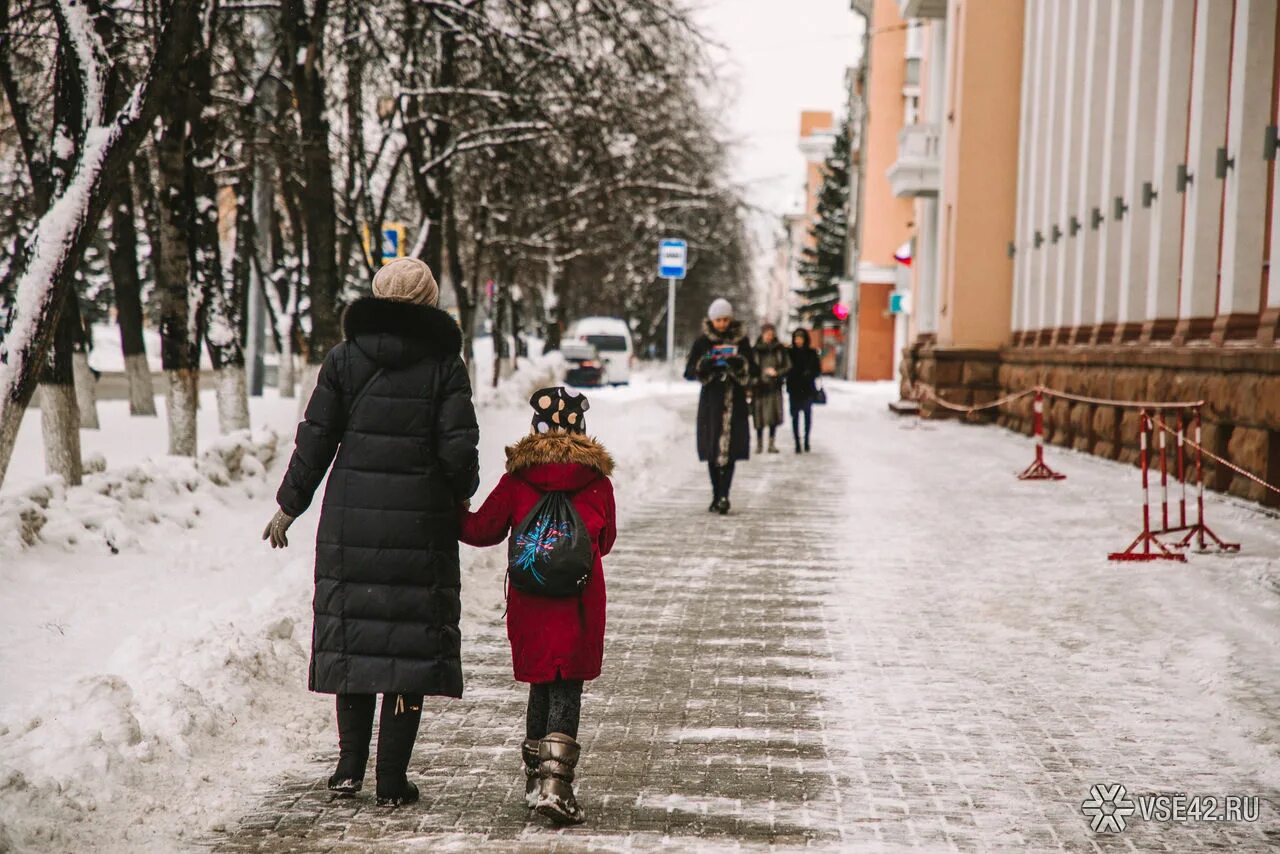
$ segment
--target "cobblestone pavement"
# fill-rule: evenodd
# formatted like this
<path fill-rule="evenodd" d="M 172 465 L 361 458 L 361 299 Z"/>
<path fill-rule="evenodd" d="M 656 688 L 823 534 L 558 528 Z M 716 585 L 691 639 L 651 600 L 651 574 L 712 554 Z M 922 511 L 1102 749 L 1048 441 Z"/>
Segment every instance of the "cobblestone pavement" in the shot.
<path fill-rule="evenodd" d="M 587 687 L 580 792 L 590 816 L 586 827 L 556 832 L 523 808 L 519 755 L 525 693 L 510 680 L 509 658 L 500 623 L 466 640 L 467 698 L 429 704 L 411 770 L 424 798 L 416 807 L 379 810 L 370 799 L 332 801 L 323 786 L 334 756 L 319 756 L 308 778 L 284 780 L 215 846 L 218 851 L 366 851 L 793 850 L 1274 850 L 1280 843 L 1275 780 L 1277 666 L 1271 643 L 1259 641 L 1247 607 L 1229 632 L 1206 628 L 1221 617 L 1197 575 L 1159 576 L 1156 569 L 1117 570 L 1096 555 L 1116 522 L 1093 520 L 1073 502 L 1027 511 L 1050 488 L 1087 492 L 1095 481 L 1119 477 L 1115 466 L 1073 459 L 1086 472 L 1059 485 L 1009 483 L 1025 446 L 1005 433 L 950 425 L 909 430 L 871 407 L 837 397 L 821 417 L 815 454 L 768 456 L 741 467 L 731 517 L 709 516 L 703 473 L 695 468 L 632 514 L 606 567 L 611 602 L 605 674 Z M 1080 808 L 1093 784 L 1123 783 L 1130 792 L 1261 795 L 1261 818 L 1255 823 L 1160 824 L 1135 820 L 1120 834 L 1094 834 Z M 935 464 L 943 451 L 969 459 L 996 458 L 990 475 Z M 1021 544 L 1040 525 L 1039 546 Z M 1062 522 L 1049 534 L 1043 515 Z"/>

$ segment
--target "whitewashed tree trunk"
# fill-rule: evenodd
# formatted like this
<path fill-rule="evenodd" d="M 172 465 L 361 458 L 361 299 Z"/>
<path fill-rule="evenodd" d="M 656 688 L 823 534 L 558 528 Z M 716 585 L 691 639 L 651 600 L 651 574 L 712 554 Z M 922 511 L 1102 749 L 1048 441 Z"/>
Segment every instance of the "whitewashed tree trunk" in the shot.
<path fill-rule="evenodd" d="M 68 486 L 79 485 L 82 481 L 82 464 L 79 434 L 80 416 L 76 392 L 74 385 L 54 384 L 40 384 L 40 407 L 45 455 L 46 469 L 49 474 L 61 476 Z"/>
<path fill-rule="evenodd" d="M 220 432 L 224 435 L 237 431 L 250 429 L 250 421 L 248 401 L 246 371 L 243 366 L 229 366 L 215 371 L 216 391 Z"/>
<path fill-rule="evenodd" d="M 73 357 L 74 385 L 79 415 L 79 429 L 101 429 L 96 406 L 96 383 L 94 375 L 89 365 L 88 354 L 84 352 L 74 352 Z"/>
<path fill-rule="evenodd" d="M 296 362 L 294 354 L 287 350 L 279 355 L 279 362 L 277 380 L 278 391 L 281 398 L 292 398 L 296 396 L 297 375 L 295 368 Z"/>
<path fill-rule="evenodd" d="M 304 416 L 307 405 L 317 385 L 319 372 L 321 365 L 305 363 L 301 371 L 298 410 L 298 420 L 301 421 Z"/>
<path fill-rule="evenodd" d="M 197 453 L 197 414 L 199 383 L 198 370 L 184 369 L 167 371 L 169 383 L 167 399 L 167 411 L 169 434 L 169 451 L 171 455 L 195 457 Z"/>
<path fill-rule="evenodd" d="M 136 416 L 153 416 L 157 415 L 153 379 L 146 353 L 124 356 L 125 371 L 128 382 L 130 401 L 130 414 Z"/>
<path fill-rule="evenodd" d="M 3 479 L 3 473 L 7 470 L 16 442 L 17 435 L 20 429 L 25 413 L 26 407 L 15 404 L 11 404 L 5 411 L 4 417 L 0 419 L 0 483 Z"/>

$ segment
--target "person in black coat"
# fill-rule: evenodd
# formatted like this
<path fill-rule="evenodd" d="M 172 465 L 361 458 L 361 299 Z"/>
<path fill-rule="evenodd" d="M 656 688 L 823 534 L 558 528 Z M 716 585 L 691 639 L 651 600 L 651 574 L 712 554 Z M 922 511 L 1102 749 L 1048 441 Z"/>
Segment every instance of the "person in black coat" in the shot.
<path fill-rule="evenodd" d="M 746 390 L 758 374 L 750 341 L 744 334 L 742 323 L 734 320 L 732 306 L 727 300 L 717 299 L 710 307 L 702 335 L 693 343 L 685 369 L 685 378 L 702 382 L 697 417 L 697 447 L 699 459 L 708 463 L 713 492 L 710 510 L 725 515 L 730 509 L 729 495 L 736 462 L 750 458 L 750 429 Z"/>
<path fill-rule="evenodd" d="M 427 265 L 415 259 L 399 259 L 381 268 L 373 282 L 374 295 L 354 301 L 343 318 L 345 340 L 327 354 L 296 438 L 296 447 L 276 499 L 280 509 L 264 534 L 274 547 L 287 547 L 287 526 L 307 509 L 332 463 L 317 532 L 313 636 L 308 688 L 315 692 L 336 694 L 341 758 L 328 788 L 348 797 L 361 790 L 369 752 L 376 694 L 384 694 L 376 764 L 378 804 L 393 805 L 417 801 L 417 788 L 405 777 L 425 695 L 461 697 L 459 511 L 478 488 L 478 428 L 467 370 L 461 358 L 462 335 L 453 318 L 436 307 L 439 291 Z"/>
<path fill-rule="evenodd" d="M 786 382 L 790 403 L 790 409 L 796 453 L 809 452 L 812 421 L 812 412 L 814 401 L 817 396 L 817 383 L 821 373 L 821 366 L 818 352 L 812 348 L 808 330 L 800 328 L 794 331 L 790 351 L 790 368 L 786 376 Z M 801 416 L 804 420 L 803 445 L 800 426 Z"/>

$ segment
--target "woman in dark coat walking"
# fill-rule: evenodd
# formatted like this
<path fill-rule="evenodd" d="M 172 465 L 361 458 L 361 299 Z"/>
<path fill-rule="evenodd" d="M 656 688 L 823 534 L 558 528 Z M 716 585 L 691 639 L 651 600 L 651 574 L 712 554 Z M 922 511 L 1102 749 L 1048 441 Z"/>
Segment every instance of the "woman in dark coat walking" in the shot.
<path fill-rule="evenodd" d="M 730 509 L 729 496 L 736 462 L 750 459 L 750 430 L 746 390 L 751 381 L 758 375 L 750 342 L 744 335 L 742 324 L 733 318 L 733 308 L 727 300 L 717 299 L 710 306 L 703 333 L 692 346 L 685 370 L 685 378 L 702 382 L 697 415 L 697 448 L 700 461 L 708 463 L 713 492 L 711 511 L 726 515 Z"/>
<path fill-rule="evenodd" d="M 817 393 L 817 381 L 821 374 L 821 366 L 818 353 L 812 348 L 808 331 L 802 328 L 794 330 L 790 355 L 790 368 L 786 376 L 786 383 L 790 401 L 790 408 L 796 453 L 809 452 L 812 421 L 812 409 Z M 800 422 L 802 415 L 804 420 L 803 443 L 801 435 Z"/>
<path fill-rule="evenodd" d="M 376 765 L 377 803 L 388 806 L 417 801 L 419 791 L 405 776 L 426 695 L 461 697 L 459 524 L 458 510 L 478 488 L 478 428 L 467 370 L 461 359 L 462 334 L 451 317 L 436 307 L 440 291 L 428 267 L 417 259 L 399 259 L 382 268 L 373 281 L 374 297 L 356 300 L 343 318 L 345 340 L 327 354 L 296 438 L 296 447 L 277 497 L 280 509 L 264 534 L 276 548 L 287 546 L 286 529 L 305 510 L 332 463 L 317 534 L 313 633 L 309 689 L 337 695 L 340 758 L 328 788 L 348 797 L 361 790 L 368 759 L 376 695 L 383 694 Z"/>
<path fill-rule="evenodd" d="M 790 367 L 790 359 L 787 347 L 777 339 L 776 328 L 773 324 L 765 324 L 762 328 L 761 335 L 754 347 L 754 356 L 760 375 L 753 388 L 752 411 L 757 438 L 756 453 L 764 452 L 764 432 L 768 431 L 768 453 L 777 453 L 776 436 L 778 427 L 783 421 L 783 384 Z"/>

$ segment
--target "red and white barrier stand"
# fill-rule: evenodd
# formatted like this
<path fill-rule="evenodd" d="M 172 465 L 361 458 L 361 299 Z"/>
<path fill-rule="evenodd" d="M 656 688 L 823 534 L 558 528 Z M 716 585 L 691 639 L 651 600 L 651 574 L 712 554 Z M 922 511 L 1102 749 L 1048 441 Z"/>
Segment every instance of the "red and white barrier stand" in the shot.
<path fill-rule="evenodd" d="M 1060 480 L 1065 479 L 1066 475 L 1053 471 L 1044 461 L 1043 449 L 1044 433 L 1044 398 L 1043 391 L 1037 387 L 1035 391 L 1033 406 L 1033 427 L 1036 441 L 1035 460 L 1017 477 L 1021 480 Z"/>
<path fill-rule="evenodd" d="M 1111 561 L 1137 561 L 1170 560 L 1185 562 L 1186 556 L 1161 542 L 1151 528 L 1148 445 L 1151 422 L 1146 410 L 1140 412 L 1140 462 L 1143 498 L 1142 510 L 1143 526 L 1142 530 L 1128 548 L 1121 552 L 1113 552 L 1108 556 Z M 1165 515 L 1167 519 L 1167 490 Z"/>
<path fill-rule="evenodd" d="M 1240 551 L 1240 544 L 1224 542 L 1205 522 L 1204 501 L 1204 483 L 1202 437 L 1202 428 L 1199 408 L 1194 412 L 1193 425 L 1194 438 L 1192 444 L 1196 451 L 1195 460 L 1197 519 L 1194 525 L 1184 525 L 1187 534 L 1176 544 L 1176 548 L 1187 548 L 1194 540 L 1197 544 L 1197 549 L 1202 552 L 1210 550 L 1210 542 L 1220 552 L 1231 553 Z"/>

